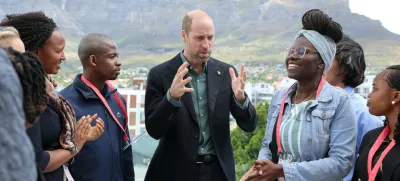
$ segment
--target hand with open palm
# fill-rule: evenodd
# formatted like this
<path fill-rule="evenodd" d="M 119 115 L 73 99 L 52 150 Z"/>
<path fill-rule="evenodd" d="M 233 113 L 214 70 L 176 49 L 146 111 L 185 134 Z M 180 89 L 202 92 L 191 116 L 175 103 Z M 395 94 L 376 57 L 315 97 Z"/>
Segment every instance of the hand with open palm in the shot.
<path fill-rule="evenodd" d="M 237 77 L 233 68 L 229 68 L 229 72 L 231 77 L 232 83 L 232 90 L 234 94 L 237 101 L 242 104 L 244 103 L 246 98 L 245 96 L 245 92 L 244 90 L 247 73 L 246 72 L 244 69 L 244 65 L 241 65 L 240 68 L 239 74 Z"/>

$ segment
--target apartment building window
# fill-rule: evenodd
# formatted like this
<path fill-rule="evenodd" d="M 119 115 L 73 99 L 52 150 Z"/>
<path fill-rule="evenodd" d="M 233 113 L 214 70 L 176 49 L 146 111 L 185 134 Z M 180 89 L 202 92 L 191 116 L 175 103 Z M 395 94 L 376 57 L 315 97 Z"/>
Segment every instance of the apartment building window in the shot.
<path fill-rule="evenodd" d="M 145 95 L 140 95 L 140 107 L 143 108 L 144 106 L 145 99 Z"/>
<path fill-rule="evenodd" d="M 140 95 L 140 103 L 143 104 L 144 104 L 145 100 L 145 95 Z"/>
<path fill-rule="evenodd" d="M 364 88 L 364 93 L 367 94 L 370 92 L 369 89 L 370 88 Z"/>
<path fill-rule="evenodd" d="M 145 116 L 144 111 L 140 111 L 140 121 L 145 120 Z"/>

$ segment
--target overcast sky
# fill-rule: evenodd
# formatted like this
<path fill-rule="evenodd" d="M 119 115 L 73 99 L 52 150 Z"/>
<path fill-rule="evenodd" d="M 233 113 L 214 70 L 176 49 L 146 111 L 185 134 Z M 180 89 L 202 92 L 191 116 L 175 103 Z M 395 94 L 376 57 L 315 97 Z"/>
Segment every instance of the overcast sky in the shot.
<path fill-rule="evenodd" d="M 400 0 L 350 0 L 350 7 L 352 12 L 367 16 L 368 17 L 372 19 L 379 20 L 383 23 L 381 24 L 390 31 L 400 35 Z"/>

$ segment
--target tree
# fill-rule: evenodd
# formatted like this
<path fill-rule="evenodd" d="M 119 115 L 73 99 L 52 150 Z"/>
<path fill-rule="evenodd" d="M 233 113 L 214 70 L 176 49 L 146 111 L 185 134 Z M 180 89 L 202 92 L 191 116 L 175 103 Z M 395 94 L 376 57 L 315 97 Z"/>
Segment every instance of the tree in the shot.
<path fill-rule="evenodd" d="M 256 106 L 256 110 L 258 117 L 256 130 L 250 133 L 245 132 L 239 128 L 234 129 L 231 133 L 231 138 L 234 155 L 236 171 L 236 177 L 238 181 L 247 171 L 251 167 L 258 156 L 259 151 L 261 147 L 261 144 L 265 134 L 266 126 L 266 120 L 268 112 L 269 104 L 268 102 L 261 102 Z"/>

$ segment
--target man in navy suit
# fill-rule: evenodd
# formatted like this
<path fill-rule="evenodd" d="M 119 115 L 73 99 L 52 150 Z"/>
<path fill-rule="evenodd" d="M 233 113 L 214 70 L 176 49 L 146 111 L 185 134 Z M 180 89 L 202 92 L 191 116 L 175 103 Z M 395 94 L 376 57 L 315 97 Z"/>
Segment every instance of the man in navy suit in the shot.
<path fill-rule="evenodd" d="M 185 14 L 182 25 L 182 39 L 186 47 L 173 58 L 151 69 L 149 73 L 145 101 L 145 120 L 146 128 L 150 136 L 160 140 L 147 172 L 145 181 L 186 181 L 190 180 L 203 181 L 235 181 L 235 171 L 232 147 L 230 140 L 230 128 L 229 117 L 231 113 L 241 129 L 250 132 L 255 129 L 257 120 L 256 111 L 244 91 L 244 84 L 247 75 L 242 65 L 238 75 L 232 66 L 211 57 L 214 38 L 214 27 L 212 19 L 203 11 L 196 10 Z"/>

